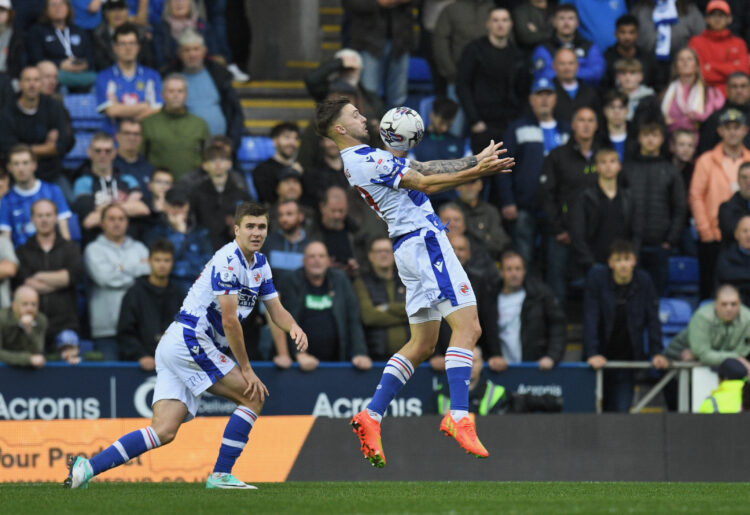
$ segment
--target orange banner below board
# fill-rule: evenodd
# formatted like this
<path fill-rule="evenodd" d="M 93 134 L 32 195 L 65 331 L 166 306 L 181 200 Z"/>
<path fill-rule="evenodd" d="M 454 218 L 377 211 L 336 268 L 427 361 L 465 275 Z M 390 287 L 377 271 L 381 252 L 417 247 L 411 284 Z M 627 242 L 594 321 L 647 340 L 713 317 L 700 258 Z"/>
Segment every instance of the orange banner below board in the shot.
<path fill-rule="evenodd" d="M 120 436 L 149 424 L 148 419 L 100 419 L 96 420 L 9 421 L 0 421 L 0 482 L 61 482 L 67 475 L 67 456 L 80 454 L 90 456 L 109 446 Z M 174 441 L 168 445 L 146 453 L 121 466 L 103 473 L 97 479 L 104 481 L 138 481 L 149 482 L 172 481 L 202 482 L 212 470 L 216 459 L 227 418 L 199 417 L 181 427 Z M 249 441 L 232 472 L 239 478 L 251 482 L 278 482 L 285 481 L 315 420 L 314 416 L 260 416 L 251 433 Z"/>

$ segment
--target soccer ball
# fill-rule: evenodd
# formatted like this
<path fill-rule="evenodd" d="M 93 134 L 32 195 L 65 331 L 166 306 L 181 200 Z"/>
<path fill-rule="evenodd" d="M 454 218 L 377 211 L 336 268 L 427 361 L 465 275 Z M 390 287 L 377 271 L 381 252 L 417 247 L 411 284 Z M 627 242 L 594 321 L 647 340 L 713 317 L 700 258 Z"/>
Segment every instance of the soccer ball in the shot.
<path fill-rule="evenodd" d="M 418 112 L 408 107 L 396 107 L 388 111 L 383 117 L 380 122 L 379 132 L 384 143 L 389 147 L 395 150 L 402 151 L 407 151 L 415 147 L 421 140 L 424 134 L 424 124 L 422 119 Z"/>

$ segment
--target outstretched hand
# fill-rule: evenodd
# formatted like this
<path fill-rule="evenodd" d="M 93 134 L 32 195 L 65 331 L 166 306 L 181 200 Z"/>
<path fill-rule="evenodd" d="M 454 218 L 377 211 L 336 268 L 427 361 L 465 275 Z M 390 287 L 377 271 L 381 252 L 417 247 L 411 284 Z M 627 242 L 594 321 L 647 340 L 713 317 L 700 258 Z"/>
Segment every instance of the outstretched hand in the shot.
<path fill-rule="evenodd" d="M 507 173 L 513 171 L 511 170 L 515 163 L 514 158 L 510 157 L 501 159 L 496 155 L 483 158 L 479 163 L 479 172 L 480 176 L 492 175 L 498 173 Z"/>
<path fill-rule="evenodd" d="M 508 151 L 502 148 L 503 142 L 495 144 L 494 140 L 491 140 L 490 144 L 479 153 L 476 157 L 478 162 L 481 162 L 484 158 L 492 156 L 498 156 Z"/>

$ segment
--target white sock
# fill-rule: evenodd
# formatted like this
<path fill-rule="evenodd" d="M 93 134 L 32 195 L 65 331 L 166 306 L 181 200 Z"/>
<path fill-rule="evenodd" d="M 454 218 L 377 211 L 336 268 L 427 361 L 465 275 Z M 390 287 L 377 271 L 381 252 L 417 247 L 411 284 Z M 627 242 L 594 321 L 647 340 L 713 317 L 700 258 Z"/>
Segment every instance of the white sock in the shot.
<path fill-rule="evenodd" d="M 457 422 L 468 415 L 468 411 L 464 410 L 451 410 L 451 415 L 453 419 Z"/>
<path fill-rule="evenodd" d="M 371 418 L 372 418 L 379 423 L 382 421 L 382 415 L 372 410 L 368 409 L 367 410 L 367 411 Z"/>

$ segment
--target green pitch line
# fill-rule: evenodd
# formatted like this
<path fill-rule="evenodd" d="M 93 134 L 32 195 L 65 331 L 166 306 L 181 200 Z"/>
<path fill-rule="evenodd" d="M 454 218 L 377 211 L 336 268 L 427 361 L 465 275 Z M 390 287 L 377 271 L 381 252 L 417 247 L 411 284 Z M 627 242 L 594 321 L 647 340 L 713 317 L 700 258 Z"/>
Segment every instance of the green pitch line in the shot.
<path fill-rule="evenodd" d="M 750 505 L 750 483 L 546 483 L 442 482 L 304 482 L 258 484 L 258 491 L 223 491 L 207 490 L 198 484 L 92 483 L 88 490 L 66 490 L 55 484 L 0 484 L 0 512 L 12 514 L 30 513 L 125 514 L 272 513 L 276 515 L 291 513 L 472 513 L 525 514 L 556 513 L 636 513 L 640 514 L 683 513 L 705 514 L 748 513 Z"/>

